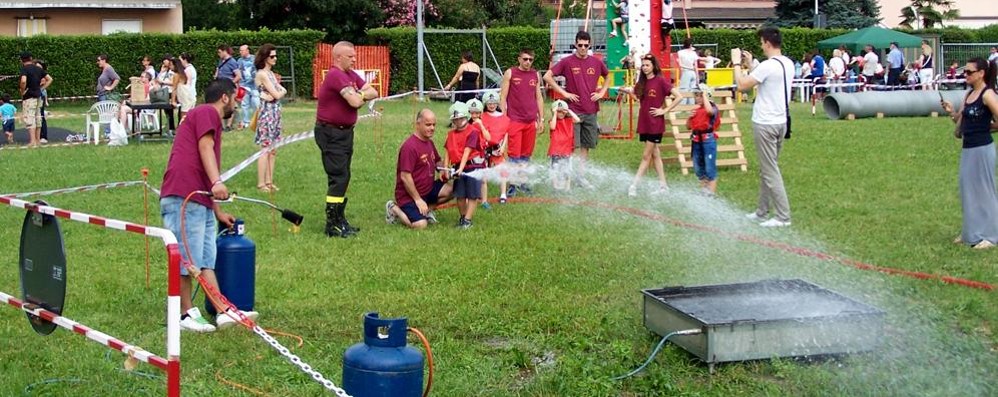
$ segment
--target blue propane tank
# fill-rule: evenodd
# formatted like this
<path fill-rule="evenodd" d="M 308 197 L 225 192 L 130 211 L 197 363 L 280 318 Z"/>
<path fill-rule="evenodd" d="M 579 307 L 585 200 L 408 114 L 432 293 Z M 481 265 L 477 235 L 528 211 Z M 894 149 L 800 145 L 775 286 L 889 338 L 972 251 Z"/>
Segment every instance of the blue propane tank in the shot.
<path fill-rule="evenodd" d="M 234 305 L 241 311 L 253 311 L 255 299 L 255 244 L 245 236 L 245 227 L 243 219 L 237 219 L 232 230 L 220 224 L 220 234 L 216 242 L 217 252 L 215 267 L 215 272 L 221 293 Z M 217 315 L 216 311 L 206 296 L 205 303 L 206 312 L 212 315 Z"/>
<path fill-rule="evenodd" d="M 380 319 L 377 312 L 373 312 L 365 314 L 364 325 L 364 342 L 353 345 L 343 355 L 343 388 L 349 394 L 355 397 L 420 397 L 422 393 L 424 357 L 420 351 L 406 345 L 407 325 L 407 318 L 389 319 Z"/>

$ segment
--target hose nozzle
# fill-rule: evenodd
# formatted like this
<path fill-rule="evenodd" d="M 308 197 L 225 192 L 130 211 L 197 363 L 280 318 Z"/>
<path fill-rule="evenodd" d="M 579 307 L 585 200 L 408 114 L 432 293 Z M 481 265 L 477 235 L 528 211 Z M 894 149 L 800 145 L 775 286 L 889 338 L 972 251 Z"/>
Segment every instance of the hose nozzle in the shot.
<path fill-rule="evenodd" d="M 296 226 L 300 226 L 303 221 L 303 216 L 293 211 L 284 208 L 281 212 L 282 218 L 290 222 Z"/>

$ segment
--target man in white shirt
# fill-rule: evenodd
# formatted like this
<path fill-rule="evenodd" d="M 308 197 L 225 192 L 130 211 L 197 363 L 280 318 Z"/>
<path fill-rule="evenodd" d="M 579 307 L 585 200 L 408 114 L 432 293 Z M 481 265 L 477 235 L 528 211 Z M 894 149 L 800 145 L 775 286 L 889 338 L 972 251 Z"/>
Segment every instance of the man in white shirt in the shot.
<path fill-rule="evenodd" d="M 834 84 L 840 84 L 845 82 L 845 76 L 846 64 L 841 55 L 841 51 L 837 49 L 833 51 L 833 56 L 829 61 L 828 65 L 831 72 L 825 74 L 830 76 L 831 81 L 830 82 Z M 834 87 L 830 90 L 833 92 L 837 92 L 841 91 L 840 87 Z"/>
<path fill-rule="evenodd" d="M 998 46 L 992 46 L 990 49 L 990 54 L 988 58 L 989 63 L 990 62 L 998 62 Z"/>
<path fill-rule="evenodd" d="M 877 77 L 877 67 L 879 64 L 879 57 L 874 49 L 872 45 L 866 45 L 865 48 L 866 53 L 863 57 L 864 61 L 862 69 L 862 73 L 866 80 L 866 84 L 879 84 Z"/>
<path fill-rule="evenodd" d="M 737 88 L 741 91 L 747 91 L 758 86 L 758 92 L 753 108 L 753 132 L 760 165 L 760 189 L 758 205 L 755 212 L 746 215 L 748 219 L 761 222 L 760 227 L 785 227 L 791 225 L 790 207 L 778 161 L 784 139 L 789 136 L 790 120 L 788 101 L 794 72 L 793 62 L 781 53 L 782 37 L 778 27 L 765 27 L 757 31 L 764 54 L 768 59 L 760 63 L 751 73 L 746 75 L 740 66 L 743 53 L 737 49 L 732 50 L 732 60 Z M 765 220 L 769 214 L 771 206 L 775 208 L 775 217 Z M 743 54 L 751 58 L 751 54 Z"/>
<path fill-rule="evenodd" d="M 686 38 L 683 43 L 683 48 L 677 52 L 678 61 L 680 68 L 680 81 L 679 88 L 681 91 L 690 92 L 696 89 L 697 85 L 696 76 L 697 75 L 696 66 L 700 58 L 692 46 L 692 39 Z M 692 103 L 692 98 L 685 98 L 684 102 Z"/>

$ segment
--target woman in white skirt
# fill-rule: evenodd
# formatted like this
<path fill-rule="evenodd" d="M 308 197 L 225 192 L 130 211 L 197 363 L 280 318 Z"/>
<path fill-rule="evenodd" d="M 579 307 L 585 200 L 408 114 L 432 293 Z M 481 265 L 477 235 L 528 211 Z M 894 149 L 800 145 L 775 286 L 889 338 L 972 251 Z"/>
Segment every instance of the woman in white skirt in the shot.
<path fill-rule="evenodd" d="M 972 245 L 976 249 L 984 249 L 994 247 L 998 242 L 998 196 L 995 179 L 996 152 L 992 132 L 998 130 L 998 122 L 995 117 L 998 113 L 998 95 L 994 90 L 997 66 L 981 58 L 973 58 L 966 64 L 964 72 L 967 83 L 971 88 L 964 101 L 962 112 L 955 113 L 951 104 L 943 100 L 942 105 L 944 110 L 948 111 L 956 124 L 955 135 L 957 139 L 962 139 L 962 148 L 959 167 L 959 186 L 963 219 L 962 232 L 953 243 Z"/>
<path fill-rule="evenodd" d="M 196 102 L 194 91 L 193 82 L 189 80 L 179 59 L 172 59 L 174 72 L 173 83 L 174 89 L 172 95 L 171 101 L 179 110 L 179 118 L 182 122 L 185 114 L 195 106 Z"/>

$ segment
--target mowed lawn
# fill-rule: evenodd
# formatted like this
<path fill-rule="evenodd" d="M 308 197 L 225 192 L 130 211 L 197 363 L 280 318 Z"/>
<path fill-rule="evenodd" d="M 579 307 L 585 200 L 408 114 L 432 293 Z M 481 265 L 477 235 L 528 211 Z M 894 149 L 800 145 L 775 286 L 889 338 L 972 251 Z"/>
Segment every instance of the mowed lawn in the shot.
<path fill-rule="evenodd" d="M 249 236 L 257 245 L 256 304 L 262 327 L 302 336 L 302 347 L 293 338 L 276 337 L 315 368 L 340 385 L 343 350 L 362 339 L 362 314 L 376 310 L 384 316 L 405 316 L 431 339 L 436 363 L 433 396 L 523 396 L 996 395 L 998 373 L 997 292 L 853 268 L 838 262 L 775 249 L 758 242 L 776 242 L 885 267 L 998 284 L 998 250 L 976 251 L 950 243 L 962 225 L 956 173 L 960 149 L 948 118 L 911 118 L 832 121 L 802 105 L 794 104 L 794 135 L 780 158 L 793 210 L 792 228 L 762 231 L 741 216 L 754 208 L 758 190 L 757 162 L 751 136 L 750 104 L 738 108 L 750 170 L 721 169 L 718 200 L 696 194 L 694 177 L 681 175 L 675 163 L 667 167 L 672 192 L 666 196 L 627 198 L 626 185 L 641 156 L 638 141 L 604 140 L 594 154 L 593 191 L 574 190 L 556 198 L 595 205 L 512 203 L 478 211 L 472 230 L 456 230 L 456 209 L 440 210 L 440 224 L 419 233 L 383 223 L 383 205 L 392 197 L 397 146 L 410 134 L 413 115 L 421 104 L 404 100 L 384 104 L 384 117 L 358 124 L 348 215 L 362 230 L 358 239 L 329 239 L 321 235 L 326 178 L 314 142 L 306 141 L 283 148 L 278 157 L 276 203 L 306 216 L 301 232 L 293 235 L 279 218 L 275 234 L 270 211 L 247 203 L 225 204 L 225 209 L 246 220 Z M 769 360 L 719 365 L 715 374 L 691 355 L 670 344 L 642 374 L 620 382 L 610 379 L 640 365 L 660 339 L 642 326 L 641 288 L 742 282 L 775 278 L 803 278 L 887 311 L 881 347 L 869 353 L 812 360 Z M 144 243 L 140 236 L 62 220 L 68 263 L 66 316 L 158 354 L 164 354 L 165 253 L 160 242 L 152 241 L 151 288 L 145 288 Z M 0 309 L 0 392 L 1 396 L 30 395 L 164 395 L 166 387 L 159 370 L 143 364 L 132 374 L 122 371 L 123 356 L 61 329 L 46 338 L 35 334 L 19 311 Z M 318 396 L 325 390 L 244 328 L 209 334 L 182 334 L 182 388 L 185 396 L 253 395 L 220 382 L 221 377 L 275 396 Z M 159 186 L 170 149 L 169 143 L 133 143 L 125 147 L 89 146 L 0 151 L 0 192 L 9 193 L 139 179 L 141 167 L 151 169 L 150 182 Z M 43 197 L 57 207 L 144 223 L 141 187 Z M 0 216 L 0 291 L 20 297 L 17 265 L 22 211 L 6 207 Z M 222 164 L 228 169 L 257 150 L 250 132 L 225 133 Z M 316 103 L 298 102 L 285 107 L 285 134 L 311 130 Z M 50 125 L 82 130 L 84 105 L 61 105 Z M 249 197 L 257 197 L 255 166 L 237 175 L 227 186 Z M 707 232 L 610 208 L 633 208 L 679 221 L 714 228 Z M 548 137 L 540 135 L 534 161 L 545 165 Z M 157 200 L 150 201 L 150 225 L 161 225 Z M 441 120 L 434 140 L 441 151 L 447 127 Z M 446 113 L 446 103 L 431 103 L 438 115 Z M 548 188 L 538 187 L 539 197 L 554 197 Z"/>

